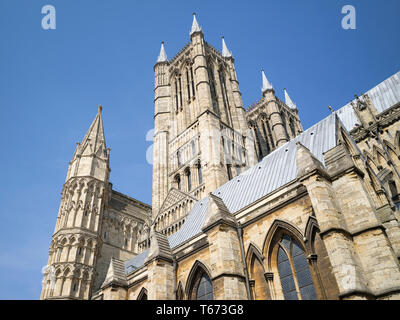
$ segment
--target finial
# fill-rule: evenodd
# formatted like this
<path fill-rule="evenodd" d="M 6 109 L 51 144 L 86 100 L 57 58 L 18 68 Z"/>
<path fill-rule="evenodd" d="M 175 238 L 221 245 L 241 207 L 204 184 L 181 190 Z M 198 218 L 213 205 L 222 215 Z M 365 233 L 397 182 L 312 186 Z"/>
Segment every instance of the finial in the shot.
<path fill-rule="evenodd" d="M 164 41 L 161 42 L 161 47 L 159 57 L 158 55 L 157 63 L 164 62 L 166 62 L 168 60 L 165 50 L 164 45 Z"/>
<path fill-rule="evenodd" d="M 196 17 L 196 13 L 193 13 L 193 20 L 192 27 L 190 32 L 190 36 L 191 35 L 196 32 L 201 32 L 202 30 L 197 21 Z"/>
<path fill-rule="evenodd" d="M 100 104 L 98 108 L 98 112 L 101 113 L 102 111 L 102 105 Z"/>
<path fill-rule="evenodd" d="M 294 110 L 298 108 L 297 107 L 295 103 L 293 102 L 288 93 L 286 89 L 287 88 L 284 88 L 285 104 L 290 108 Z"/>
<path fill-rule="evenodd" d="M 222 56 L 226 58 L 231 57 L 232 57 L 232 52 L 227 48 L 224 38 L 224 36 L 222 36 Z"/>
<path fill-rule="evenodd" d="M 266 77 L 265 72 L 264 74 L 264 70 L 262 67 L 261 71 L 262 75 L 262 93 L 263 93 L 268 90 L 273 90 L 273 87 L 271 83 L 270 83 Z"/>
<path fill-rule="evenodd" d="M 333 106 L 328 105 L 328 107 L 332 114 L 333 113 L 335 112 L 333 108 L 331 107 Z"/>

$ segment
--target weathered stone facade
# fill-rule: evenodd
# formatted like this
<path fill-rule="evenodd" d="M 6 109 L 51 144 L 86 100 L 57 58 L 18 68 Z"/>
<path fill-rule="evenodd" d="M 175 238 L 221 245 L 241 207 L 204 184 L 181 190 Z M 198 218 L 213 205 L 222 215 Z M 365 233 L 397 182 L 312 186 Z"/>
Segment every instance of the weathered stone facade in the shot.
<path fill-rule="evenodd" d="M 305 131 L 302 127 L 296 106 L 285 91 L 285 102 L 280 100 L 263 72 L 262 100 L 244 110 L 232 55 L 223 38 L 221 54 L 206 42 L 201 28 L 194 17 L 189 43 L 172 59 L 168 61 L 163 44 L 155 67 L 155 117 L 152 207 L 113 191 L 109 179 L 109 154 L 105 146 L 100 110 L 83 142 L 79 145 L 69 168 L 50 252 L 49 265 L 56 269 L 56 286 L 52 291 L 44 284 L 41 299 L 178 299 L 276 300 L 281 299 L 400 299 L 400 217 L 399 213 L 400 157 L 400 72 Z"/>

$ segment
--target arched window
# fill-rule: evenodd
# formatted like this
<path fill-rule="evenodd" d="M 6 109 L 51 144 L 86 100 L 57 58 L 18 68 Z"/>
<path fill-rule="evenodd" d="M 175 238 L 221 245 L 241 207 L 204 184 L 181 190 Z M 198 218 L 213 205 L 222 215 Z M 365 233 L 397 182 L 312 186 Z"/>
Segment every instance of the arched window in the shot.
<path fill-rule="evenodd" d="M 138 295 L 137 300 L 148 300 L 147 292 L 148 291 L 144 288 L 143 287 Z"/>
<path fill-rule="evenodd" d="M 213 284 L 207 271 L 206 267 L 200 262 L 196 261 L 191 270 L 188 277 L 186 290 L 187 294 L 187 298 L 190 300 L 214 300 L 213 288 Z"/>
<path fill-rule="evenodd" d="M 191 174 L 191 173 L 190 169 L 187 169 L 186 171 L 187 181 L 188 191 L 190 191 L 192 187 Z"/>
<path fill-rule="evenodd" d="M 201 163 L 199 161 L 198 163 L 197 169 L 198 171 L 198 176 L 199 184 L 202 184 L 203 180 L 202 171 Z"/>
<path fill-rule="evenodd" d="M 213 300 L 213 292 L 212 283 L 210 279 L 206 273 L 203 273 L 203 274 L 199 281 L 196 293 L 196 299 L 199 300 Z"/>
<path fill-rule="evenodd" d="M 193 70 L 192 66 L 190 67 L 191 81 L 192 89 L 193 97 L 195 97 L 195 88 L 194 83 Z"/>
<path fill-rule="evenodd" d="M 181 190 L 181 180 L 179 175 L 178 175 L 176 176 L 175 177 L 175 181 L 178 189 Z"/>
<path fill-rule="evenodd" d="M 317 299 L 316 293 L 304 251 L 297 241 L 292 238 L 287 234 L 283 234 L 280 241 L 278 243 L 277 262 L 278 270 L 284 296 L 286 300 L 313 300 Z"/>

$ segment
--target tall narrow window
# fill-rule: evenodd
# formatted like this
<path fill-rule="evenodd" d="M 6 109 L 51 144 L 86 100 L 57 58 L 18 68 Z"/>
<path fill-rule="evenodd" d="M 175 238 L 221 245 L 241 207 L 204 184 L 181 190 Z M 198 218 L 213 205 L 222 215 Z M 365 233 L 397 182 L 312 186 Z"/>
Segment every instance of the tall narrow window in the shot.
<path fill-rule="evenodd" d="M 266 130 L 264 121 L 261 122 L 262 126 L 263 132 L 265 139 L 266 149 L 266 153 L 268 154 L 270 153 L 270 149 L 268 141 L 268 136 Z"/>
<path fill-rule="evenodd" d="M 194 98 L 195 96 L 195 88 L 194 84 L 193 69 L 191 65 L 190 70 L 191 78 L 192 92 Z"/>
<path fill-rule="evenodd" d="M 187 181 L 188 191 L 190 191 L 192 187 L 191 176 L 191 174 L 190 169 L 187 169 L 186 171 Z"/>
<path fill-rule="evenodd" d="M 284 296 L 286 300 L 296 300 L 300 299 L 305 300 L 313 300 L 317 299 L 316 293 L 304 251 L 298 243 L 287 234 L 283 234 L 282 238 L 278 244 L 277 260 L 278 270 Z"/>
<path fill-rule="evenodd" d="M 231 164 L 227 164 L 227 170 L 228 176 L 228 180 L 231 180 L 232 178 Z"/>
<path fill-rule="evenodd" d="M 175 80 L 175 99 L 176 109 L 176 113 L 177 113 L 179 108 L 178 95 L 178 89 L 177 80 Z"/>
<path fill-rule="evenodd" d="M 216 92 L 214 75 L 213 73 L 212 66 L 209 66 L 211 67 L 207 68 L 209 78 L 211 94 L 212 101 L 213 105 L 213 109 L 215 113 L 219 114 L 218 101 Z"/>
<path fill-rule="evenodd" d="M 188 69 L 186 69 L 186 73 L 187 87 L 188 98 L 190 101 L 191 96 L 190 91 L 190 82 Z"/>
<path fill-rule="evenodd" d="M 175 181 L 178 189 L 181 190 L 181 180 L 179 175 L 178 174 L 175 178 Z"/>
<path fill-rule="evenodd" d="M 179 77 L 179 94 L 180 106 L 181 110 L 183 107 L 182 92 L 182 88 L 181 77 Z"/>
<path fill-rule="evenodd" d="M 290 118 L 289 123 L 290 128 L 292 133 L 293 139 L 296 135 L 294 123 L 292 118 Z"/>
<path fill-rule="evenodd" d="M 227 121 L 228 121 L 231 126 L 232 124 L 232 120 L 229 108 L 228 101 L 226 86 L 226 82 L 224 73 L 222 69 L 221 68 L 218 72 L 219 76 L 221 89 L 224 107 L 225 109 Z"/>
<path fill-rule="evenodd" d="M 198 174 L 199 184 L 202 184 L 203 180 L 202 173 L 202 168 L 200 162 L 198 164 L 197 170 L 198 168 Z"/>

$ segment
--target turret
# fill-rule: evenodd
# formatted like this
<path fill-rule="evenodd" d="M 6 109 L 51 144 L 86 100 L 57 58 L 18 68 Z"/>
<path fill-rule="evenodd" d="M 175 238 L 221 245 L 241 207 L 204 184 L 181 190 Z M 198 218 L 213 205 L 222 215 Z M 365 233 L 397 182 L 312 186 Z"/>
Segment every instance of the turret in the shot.
<path fill-rule="evenodd" d="M 278 104 L 274 89 L 272 85 L 268 80 L 265 74 L 263 68 L 261 72 L 262 74 L 262 93 L 266 102 L 266 112 L 269 119 L 270 119 L 271 127 L 275 134 L 276 140 L 276 146 L 278 147 L 284 144 L 289 141 L 285 125 L 283 121 L 281 113 Z"/>
<path fill-rule="evenodd" d="M 51 271 L 55 283 L 50 283 L 46 280 L 43 284 L 41 299 L 86 299 L 90 297 L 92 285 L 94 280 L 94 267 L 96 263 L 96 253 L 99 249 L 101 240 L 99 236 L 101 219 L 108 194 L 109 164 L 109 151 L 106 147 L 101 113 L 102 109 L 100 106 L 97 114 L 82 142 L 78 143 L 72 160 L 69 165 L 67 176 L 62 192 L 62 197 L 55 230 L 49 252 L 48 266 L 44 276 L 47 280 Z"/>

